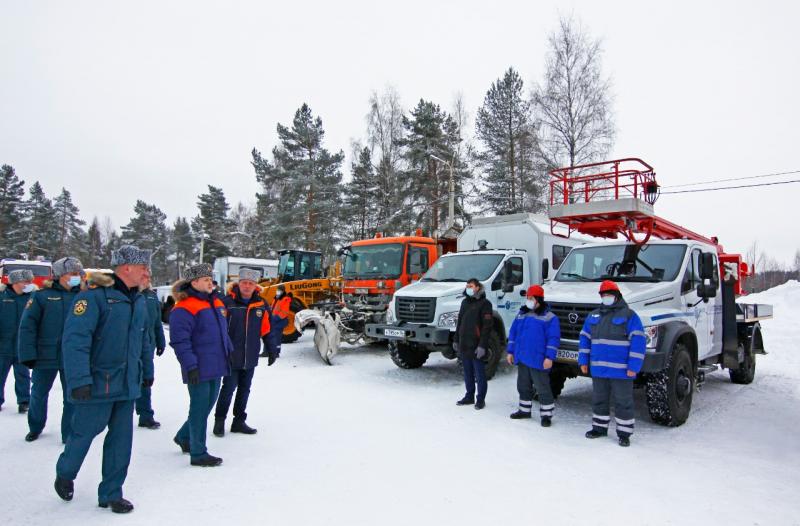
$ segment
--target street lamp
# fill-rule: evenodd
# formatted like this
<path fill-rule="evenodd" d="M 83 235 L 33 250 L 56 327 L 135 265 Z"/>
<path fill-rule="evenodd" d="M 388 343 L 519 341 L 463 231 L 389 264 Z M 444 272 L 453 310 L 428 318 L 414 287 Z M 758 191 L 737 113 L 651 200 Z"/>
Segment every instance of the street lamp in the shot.
<path fill-rule="evenodd" d="M 454 224 L 454 218 L 455 214 L 454 209 L 455 193 L 454 182 L 453 167 L 452 163 L 440 158 L 434 154 L 430 154 L 431 158 L 444 164 L 449 167 L 449 194 L 448 211 L 447 228 L 444 230 L 449 230 Z"/>

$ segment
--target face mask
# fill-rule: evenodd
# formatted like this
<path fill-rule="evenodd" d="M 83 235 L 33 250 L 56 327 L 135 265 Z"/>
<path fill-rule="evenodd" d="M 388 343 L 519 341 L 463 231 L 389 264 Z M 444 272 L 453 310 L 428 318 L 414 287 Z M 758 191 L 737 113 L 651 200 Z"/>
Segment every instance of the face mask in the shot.
<path fill-rule="evenodd" d="M 475 293 L 475 290 L 472 288 L 466 288 L 465 291 L 466 295 L 470 297 L 473 297 Z"/>
<path fill-rule="evenodd" d="M 601 296 L 601 303 L 606 306 L 610 306 L 614 304 L 616 300 L 616 297 L 612 295 L 603 295 L 605 296 Z"/>
<path fill-rule="evenodd" d="M 68 281 L 69 288 L 73 288 L 78 286 L 81 284 L 81 280 L 80 276 L 71 276 Z"/>
<path fill-rule="evenodd" d="M 526 300 L 525 304 L 528 309 L 532 310 L 535 308 L 536 304 L 537 303 L 533 300 Z"/>
<path fill-rule="evenodd" d="M 22 292 L 27 294 L 32 292 L 35 290 L 35 286 L 32 284 L 28 284 L 23 287 Z"/>

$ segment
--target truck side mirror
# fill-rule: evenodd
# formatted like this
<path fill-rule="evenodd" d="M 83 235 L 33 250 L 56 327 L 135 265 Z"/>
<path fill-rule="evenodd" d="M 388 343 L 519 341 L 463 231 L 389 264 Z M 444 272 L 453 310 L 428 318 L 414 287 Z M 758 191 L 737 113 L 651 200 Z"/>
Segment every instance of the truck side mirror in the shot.
<path fill-rule="evenodd" d="M 542 262 L 542 267 L 541 271 L 542 277 L 542 281 L 548 279 L 549 275 L 549 260 L 545 258 Z"/>
<path fill-rule="evenodd" d="M 703 283 L 697 286 L 697 294 L 704 302 L 708 302 L 709 299 L 716 297 L 717 293 L 717 288 L 713 281 L 709 279 L 705 279 Z"/>
<path fill-rule="evenodd" d="M 512 292 L 514 287 L 513 284 L 513 265 L 511 260 L 506 260 L 503 265 L 501 273 L 501 290 L 506 293 L 508 292 Z"/>
<path fill-rule="evenodd" d="M 700 278 L 705 281 L 706 280 L 713 280 L 714 276 L 714 255 L 710 253 L 702 253 L 699 260 L 700 266 Z"/>

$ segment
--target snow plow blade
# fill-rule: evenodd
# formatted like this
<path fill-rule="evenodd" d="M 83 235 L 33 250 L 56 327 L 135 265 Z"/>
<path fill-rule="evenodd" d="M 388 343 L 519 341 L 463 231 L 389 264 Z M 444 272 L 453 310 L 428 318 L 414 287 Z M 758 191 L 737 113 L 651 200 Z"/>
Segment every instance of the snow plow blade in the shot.
<path fill-rule="evenodd" d="M 313 322 L 315 325 L 314 344 L 317 351 L 324 362 L 329 365 L 332 365 L 332 359 L 338 353 L 341 337 L 339 330 L 335 321 L 328 315 L 316 309 L 304 309 L 297 313 L 295 317 L 295 326 L 299 332 L 307 325 Z"/>

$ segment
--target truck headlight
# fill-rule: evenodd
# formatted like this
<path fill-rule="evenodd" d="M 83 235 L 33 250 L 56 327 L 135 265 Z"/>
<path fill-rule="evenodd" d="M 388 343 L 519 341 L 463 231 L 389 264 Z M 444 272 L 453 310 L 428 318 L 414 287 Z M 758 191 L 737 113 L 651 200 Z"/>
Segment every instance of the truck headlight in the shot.
<path fill-rule="evenodd" d="M 386 312 L 385 320 L 387 324 L 392 324 L 396 322 L 396 319 L 394 313 L 394 305 L 393 301 L 391 302 L 390 302 Z"/>
<path fill-rule="evenodd" d="M 441 327 L 456 327 L 459 313 L 458 311 L 442 313 L 439 317 L 437 325 Z"/>
<path fill-rule="evenodd" d="M 655 349 L 658 344 L 658 326 L 656 325 L 654 326 L 648 326 L 644 328 L 646 339 L 646 347 L 649 349 Z"/>

